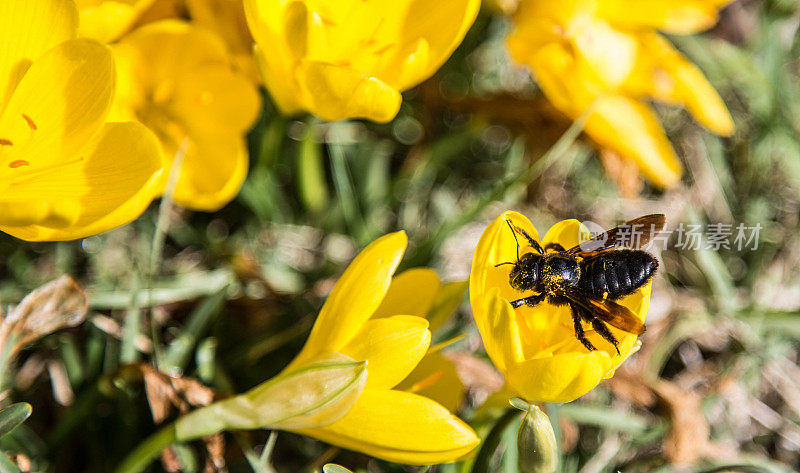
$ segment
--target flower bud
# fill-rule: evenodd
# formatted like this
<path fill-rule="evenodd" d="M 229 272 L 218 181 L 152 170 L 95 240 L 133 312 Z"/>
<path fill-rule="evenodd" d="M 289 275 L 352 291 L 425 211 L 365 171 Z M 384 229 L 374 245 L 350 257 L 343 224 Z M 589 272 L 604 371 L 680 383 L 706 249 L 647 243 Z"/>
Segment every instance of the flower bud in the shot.
<path fill-rule="evenodd" d="M 212 434 L 224 430 L 256 429 L 260 428 L 277 429 L 304 429 L 328 425 L 344 417 L 358 398 L 365 385 L 367 377 L 366 362 L 358 362 L 344 355 L 333 354 L 304 365 L 288 373 L 283 373 L 243 394 L 220 401 L 187 414 L 175 423 L 178 440 L 187 440 Z"/>
<path fill-rule="evenodd" d="M 558 454 L 556 438 L 552 425 L 547 415 L 536 404 L 529 404 L 519 399 L 515 399 L 511 402 L 514 407 L 521 408 L 527 407 L 525 416 L 520 426 L 518 434 L 518 465 L 520 473 L 553 473 L 556 469 L 558 462 Z"/>

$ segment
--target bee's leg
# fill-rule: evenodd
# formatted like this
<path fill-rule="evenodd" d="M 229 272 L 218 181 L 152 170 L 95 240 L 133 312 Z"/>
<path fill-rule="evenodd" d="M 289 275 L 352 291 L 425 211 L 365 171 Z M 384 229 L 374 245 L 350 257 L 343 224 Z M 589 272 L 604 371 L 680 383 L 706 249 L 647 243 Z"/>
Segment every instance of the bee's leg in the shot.
<path fill-rule="evenodd" d="M 543 248 L 547 251 L 551 250 L 557 252 L 564 252 L 566 251 L 564 247 L 560 244 L 558 243 L 550 243 Z"/>
<path fill-rule="evenodd" d="M 510 302 L 513 308 L 517 308 L 523 305 L 527 305 L 531 307 L 534 307 L 546 298 L 544 291 L 543 293 L 523 298 L 516 300 Z"/>
<path fill-rule="evenodd" d="M 516 231 L 523 235 L 529 243 L 532 248 L 540 254 L 544 254 L 544 251 L 539 243 L 529 234 L 523 229 L 521 227 L 515 226 Z"/>
<path fill-rule="evenodd" d="M 614 346 L 619 356 L 620 352 L 618 346 L 618 341 L 613 334 L 602 320 L 595 318 L 591 322 L 593 329 L 603 338 L 609 342 Z"/>
<path fill-rule="evenodd" d="M 574 325 L 575 336 L 588 350 L 593 351 L 597 350 L 595 346 L 586 338 L 583 327 L 581 321 L 582 314 L 579 308 L 574 304 L 570 302 L 571 313 Z"/>

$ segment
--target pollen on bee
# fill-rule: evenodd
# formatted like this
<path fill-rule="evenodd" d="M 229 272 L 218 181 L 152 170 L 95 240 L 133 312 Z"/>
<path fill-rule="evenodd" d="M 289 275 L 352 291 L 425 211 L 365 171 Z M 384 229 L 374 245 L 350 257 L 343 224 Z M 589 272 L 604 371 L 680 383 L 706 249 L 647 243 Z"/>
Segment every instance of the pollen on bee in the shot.
<path fill-rule="evenodd" d="M 13 142 L 11 140 L 0 138 L 0 146 L 12 146 L 13 144 Z"/>
<path fill-rule="evenodd" d="M 603 297 L 604 300 L 608 298 L 609 293 L 607 291 L 605 292 L 604 292 L 602 297 Z"/>
<path fill-rule="evenodd" d="M 38 128 L 32 118 L 25 114 L 22 114 L 23 119 L 25 120 L 31 130 L 37 130 Z"/>
<path fill-rule="evenodd" d="M 24 166 L 30 166 L 30 162 L 23 160 L 15 160 L 8 164 L 9 167 L 13 169 L 18 168 Z"/>

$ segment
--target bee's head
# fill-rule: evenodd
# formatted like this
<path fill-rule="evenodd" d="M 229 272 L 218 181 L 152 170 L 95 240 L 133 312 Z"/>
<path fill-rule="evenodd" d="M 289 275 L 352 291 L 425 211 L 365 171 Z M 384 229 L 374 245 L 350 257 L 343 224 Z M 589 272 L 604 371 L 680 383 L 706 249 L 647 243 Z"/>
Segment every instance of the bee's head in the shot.
<path fill-rule="evenodd" d="M 533 289 L 539 281 L 540 277 L 540 269 L 542 256 L 536 253 L 527 253 L 522 255 L 519 261 L 515 263 L 509 275 L 509 283 L 513 288 L 521 291 Z"/>

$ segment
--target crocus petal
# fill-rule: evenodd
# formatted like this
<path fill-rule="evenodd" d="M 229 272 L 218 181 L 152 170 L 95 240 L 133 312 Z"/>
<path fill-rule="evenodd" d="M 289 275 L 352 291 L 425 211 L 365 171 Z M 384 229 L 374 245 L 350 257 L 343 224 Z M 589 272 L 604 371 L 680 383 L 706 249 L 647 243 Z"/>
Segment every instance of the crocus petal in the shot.
<path fill-rule="evenodd" d="M 287 370 L 321 353 L 338 351 L 352 340 L 379 306 L 390 285 L 392 277 L 401 259 L 407 244 L 406 232 L 401 231 L 386 235 L 374 241 L 361 252 L 348 267 L 331 292 L 321 310 L 304 348 Z"/>
<path fill-rule="evenodd" d="M 541 243 L 543 247 L 553 244 L 559 244 L 566 250 L 578 245 L 582 241 L 588 238 L 587 231 L 577 219 L 567 219 L 554 224 L 546 233 Z"/>
<path fill-rule="evenodd" d="M 67 0 L 3 0 L 0 4 L 0 110 L 2 110 L 22 77 L 32 62 L 51 47 L 75 37 L 78 24 L 78 12 L 74 2 Z"/>
<path fill-rule="evenodd" d="M 0 176 L 7 182 L 14 180 L 15 169 L 9 170 L 5 167 L 16 161 L 28 163 L 23 171 L 39 170 L 62 164 L 66 156 L 78 158 L 77 153 L 103 125 L 109 108 L 114 89 L 114 64 L 109 49 L 92 40 L 79 39 L 65 42 L 51 49 L 34 62 L 18 85 L 0 119 L 0 137 L 14 143 L 0 149 Z"/>
<path fill-rule="evenodd" d="M 363 452 L 372 456 L 394 462 L 409 464 L 431 464 L 453 461 L 468 453 L 478 445 L 479 439 L 465 423 L 451 414 L 441 405 L 422 396 L 402 391 L 365 389 L 356 403 L 344 418 L 328 426 L 298 432 L 338 446 Z"/>
<path fill-rule="evenodd" d="M 509 39 L 509 48 L 515 60 L 531 67 L 537 81 L 550 102 L 558 109 L 575 120 L 586 108 L 590 106 L 603 90 L 601 86 L 588 80 L 592 73 L 587 70 L 587 63 L 576 59 L 570 45 L 555 42 L 547 44 L 536 50 L 531 54 L 525 54 L 526 49 L 521 40 L 513 42 Z"/>
<path fill-rule="evenodd" d="M 115 48 L 129 49 L 130 59 L 140 61 L 134 67 L 139 70 L 143 80 L 153 87 L 169 88 L 174 85 L 177 73 L 212 64 L 218 64 L 227 58 L 227 52 L 224 42 L 211 32 L 184 21 L 168 19 L 151 23 L 135 30 L 118 43 Z"/>
<path fill-rule="evenodd" d="M 441 285 L 432 304 L 432 306 L 427 315 L 431 331 L 435 333 L 444 325 L 449 321 L 463 301 L 464 296 L 467 292 L 469 288 L 469 281 L 452 281 Z"/>
<path fill-rule="evenodd" d="M 616 30 L 603 21 L 595 21 L 585 26 L 575 34 L 573 41 L 577 57 L 587 65 L 587 69 L 606 87 L 613 88 L 622 84 L 630 73 L 634 66 L 638 48 L 635 36 Z"/>
<path fill-rule="evenodd" d="M 604 0 L 603 5 L 599 12 L 604 18 L 618 26 L 632 29 L 640 29 L 644 27 L 656 28 L 674 34 L 689 34 L 711 28 L 718 20 L 717 9 L 731 0 L 714 0 L 710 1 L 696 0 Z"/>
<path fill-rule="evenodd" d="M 186 74 L 175 80 L 181 85 L 176 90 L 171 102 L 171 110 L 182 118 L 183 122 L 190 132 L 196 131 L 200 133 L 212 130 L 219 134 L 244 134 L 258 117 L 260 105 L 260 98 L 256 89 L 247 77 L 234 73 L 228 65 L 216 64 L 193 69 L 191 74 Z"/>
<path fill-rule="evenodd" d="M 660 187 L 667 188 L 677 183 L 682 175 L 682 166 L 663 129 L 651 108 L 645 104 L 627 97 L 614 95 L 601 97 L 595 103 L 594 110 L 587 121 L 585 128 L 586 132 L 603 147 L 616 151 L 625 157 L 634 160 L 642 173 L 652 182 Z"/>
<path fill-rule="evenodd" d="M 209 0 L 187 0 L 186 5 L 190 17 L 195 24 L 211 30 L 224 39 L 233 56 L 237 69 L 244 73 L 253 83 L 258 83 L 260 79 L 253 52 L 253 39 L 249 30 L 245 17 L 243 2 L 238 0 L 227 1 Z"/>
<path fill-rule="evenodd" d="M 640 63 L 645 63 L 647 69 L 642 77 L 646 91 L 657 99 L 675 103 L 685 106 L 699 122 L 718 135 L 728 136 L 733 133 L 734 123 L 722 99 L 700 70 L 690 62 L 667 40 L 656 32 L 641 32 L 638 36 L 643 47 Z"/>
<path fill-rule="evenodd" d="M 569 352 L 541 358 L 530 359 L 518 364 L 509 367 L 506 378 L 511 387 L 526 399 L 541 402 L 569 402 L 585 394 L 596 386 L 612 368 L 612 360 L 606 351 L 595 351 L 590 353 Z"/>
<path fill-rule="evenodd" d="M 423 46 L 425 68 L 413 67 L 414 73 L 405 72 L 397 83 L 389 82 L 401 90 L 411 88 L 429 77 L 438 70 L 461 42 L 477 16 L 481 4 L 480 0 L 446 0 L 435 2 L 424 0 L 412 0 L 406 7 L 406 13 L 400 34 L 400 42 L 403 46 L 398 49 L 398 58 L 420 56 L 420 40 L 424 40 Z M 380 77 L 385 77 L 388 81 L 392 81 L 392 72 L 387 69 Z"/>
<path fill-rule="evenodd" d="M 426 354 L 411 374 L 396 387 L 397 390 L 411 392 L 427 397 L 439 403 L 453 413 L 457 412 L 464 399 L 465 387 L 459 376 L 454 363 L 439 351 L 434 351 Z"/>
<path fill-rule="evenodd" d="M 428 323 L 424 318 L 408 315 L 397 315 L 368 321 L 349 343 L 341 349 L 342 353 L 358 361 L 367 361 L 367 387 L 374 389 L 390 389 L 409 375 L 426 353 L 430 344 L 431 335 L 428 329 Z"/>
<path fill-rule="evenodd" d="M 298 75 L 302 80 L 302 85 L 310 100 L 315 114 L 326 120 L 332 121 L 348 118 L 365 118 L 378 122 L 385 122 L 391 120 L 399 110 L 402 98 L 398 91 L 375 77 L 370 77 L 355 69 L 328 63 L 303 61 L 299 68 Z"/>
<path fill-rule="evenodd" d="M 218 134 L 210 131 L 203 134 L 191 134 L 189 143 L 174 193 L 174 199 L 180 205 L 186 208 L 210 212 L 220 209 L 237 195 L 246 177 L 249 165 L 249 157 L 246 143 L 242 137 L 234 134 Z M 168 158 L 175 156 L 178 146 L 164 146 L 162 138 L 162 147 Z"/>
<path fill-rule="evenodd" d="M 492 288 L 489 292 L 488 298 L 481 321 L 478 325 L 487 352 L 498 369 L 502 371 L 522 361 L 525 357 L 516 313 L 507 300 L 501 297 L 497 288 Z"/>
<path fill-rule="evenodd" d="M 110 42 L 117 39 L 123 34 L 131 29 L 140 16 L 153 4 L 155 0 L 136 0 L 123 2 L 118 0 L 103 0 L 99 2 L 95 0 L 76 0 L 80 11 L 80 36 L 95 39 L 104 42 Z"/>
<path fill-rule="evenodd" d="M 372 318 L 377 318 L 400 314 L 409 314 L 425 317 L 432 305 L 441 286 L 439 278 L 434 270 L 427 268 L 413 268 L 394 277 L 381 305 L 376 311 Z"/>
<path fill-rule="evenodd" d="M 292 2 L 284 7 L 282 2 L 265 2 L 258 0 L 243 0 L 246 19 L 255 41 L 254 54 L 261 78 L 279 109 L 286 114 L 296 113 L 304 108 L 304 95 L 300 92 L 298 82 L 294 73 L 295 63 L 300 57 L 293 56 L 287 39 L 290 34 L 299 39 L 292 44 L 306 44 L 307 28 L 305 24 L 297 25 L 298 10 L 306 12 L 305 4 L 298 1 Z M 292 28 L 284 28 L 281 21 L 291 19 L 296 26 Z"/>
<path fill-rule="evenodd" d="M 0 201 L 0 230 L 26 240 L 71 240 L 102 232 L 129 222 L 141 214 L 156 194 L 161 166 L 160 154 L 157 141 L 150 131 L 137 123 L 109 123 L 80 152 L 81 158 L 37 173 L 34 179 L 17 179 L 5 192 Z M 25 222 L 27 226 L 21 226 L 19 222 L 5 222 L 6 209 L 26 209 L 30 207 L 40 221 Z M 47 212 L 41 213 L 42 206 L 48 208 Z"/>

